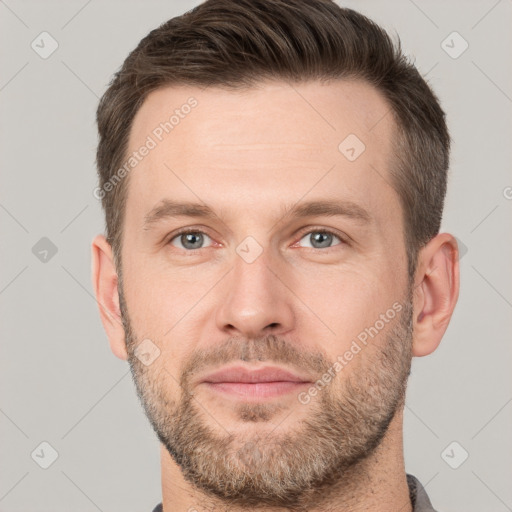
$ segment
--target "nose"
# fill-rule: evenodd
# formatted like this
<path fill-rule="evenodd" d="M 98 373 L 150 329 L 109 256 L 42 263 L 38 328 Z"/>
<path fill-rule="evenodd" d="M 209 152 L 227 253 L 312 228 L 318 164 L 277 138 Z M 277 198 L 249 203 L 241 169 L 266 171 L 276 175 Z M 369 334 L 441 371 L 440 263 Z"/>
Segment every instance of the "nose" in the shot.
<path fill-rule="evenodd" d="M 230 336 L 242 336 L 246 338 L 255 338 L 270 334 L 279 335 L 289 331 L 294 327 L 293 294 L 286 285 L 286 280 L 279 272 L 276 265 L 272 265 L 268 254 L 264 251 L 255 261 L 249 263 L 237 254 L 234 258 L 234 269 L 228 274 L 224 287 L 223 301 L 217 310 L 216 320 L 218 328 Z"/>

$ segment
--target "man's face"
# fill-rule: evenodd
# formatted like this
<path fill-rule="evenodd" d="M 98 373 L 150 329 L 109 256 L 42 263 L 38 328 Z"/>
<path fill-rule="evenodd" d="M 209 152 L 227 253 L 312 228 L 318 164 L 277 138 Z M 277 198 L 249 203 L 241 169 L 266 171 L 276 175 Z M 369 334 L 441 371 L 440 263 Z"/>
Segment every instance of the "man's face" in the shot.
<path fill-rule="evenodd" d="M 124 229 L 122 310 L 130 363 L 139 394 L 154 429 L 187 480 L 208 493 L 242 505 L 264 502 L 275 505 L 298 503 L 323 485 L 337 480 L 361 464 L 377 448 L 402 401 L 411 360 L 411 299 L 399 197 L 390 185 L 391 146 L 394 124 L 387 104 L 373 88 L 361 82 L 338 81 L 325 85 L 315 82 L 304 84 L 266 83 L 244 92 L 184 87 L 163 88 L 150 94 L 134 119 L 128 153 L 139 149 L 151 137 L 156 144 L 130 173 Z M 161 215 L 148 221 L 164 200 L 209 206 L 214 216 Z M 247 370 L 248 379 L 262 369 L 278 367 L 294 374 L 296 382 L 285 376 L 266 374 L 267 383 L 242 383 L 239 373 L 212 378 L 214 372 L 235 367 Z M 197 101 L 168 133 L 157 128 L 192 97 Z M 160 355 L 147 366 L 136 357 L 138 343 L 145 349 Z M 296 211 L 309 202 L 340 206 L 336 216 L 319 207 Z M 183 227 L 192 233 L 177 235 Z"/>

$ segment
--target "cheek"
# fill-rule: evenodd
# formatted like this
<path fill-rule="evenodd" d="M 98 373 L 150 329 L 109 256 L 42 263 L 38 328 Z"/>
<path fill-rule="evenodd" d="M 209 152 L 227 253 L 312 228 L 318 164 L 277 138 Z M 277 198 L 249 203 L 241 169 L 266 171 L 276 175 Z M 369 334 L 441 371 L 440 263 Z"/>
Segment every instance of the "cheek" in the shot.
<path fill-rule="evenodd" d="M 137 345 L 145 343 L 149 345 L 152 351 L 157 350 L 145 340 L 148 340 L 158 348 L 159 355 L 147 370 L 151 372 L 160 371 L 160 366 L 164 366 L 175 378 L 177 373 L 172 364 L 179 356 L 176 352 L 176 344 L 174 340 L 180 325 L 180 320 L 186 313 L 185 306 L 175 295 L 177 290 L 159 283 L 155 283 L 145 278 L 142 272 L 133 272 L 129 278 L 124 277 L 125 296 L 130 322 Z"/>
<path fill-rule="evenodd" d="M 186 313 L 190 307 L 190 302 L 198 299 L 198 295 L 201 291 L 195 283 L 191 283 L 190 279 L 186 282 L 170 273 L 157 268 L 154 263 L 141 257 L 138 261 L 133 258 L 123 266 L 125 295 L 129 309 L 130 316 L 142 336 L 146 330 L 154 335 L 160 337 L 167 333 Z"/>
<path fill-rule="evenodd" d="M 359 267 L 330 270 L 324 274 L 316 273 L 314 279 L 310 274 L 294 280 L 294 291 L 307 307 L 303 307 L 301 302 L 297 303 L 303 313 L 300 313 L 302 325 L 298 328 L 312 333 L 315 342 L 326 351 L 331 361 L 335 361 L 338 356 L 342 356 L 351 348 L 354 341 L 359 339 L 359 345 L 366 348 L 360 340 L 376 345 L 381 344 L 388 329 L 393 323 L 387 316 L 383 325 L 381 318 L 401 297 L 399 287 L 400 283 L 389 274 L 387 279 L 381 269 L 366 266 L 363 270 Z M 352 358 L 350 353 L 346 358 Z M 358 355 L 352 359 L 359 359 Z"/>

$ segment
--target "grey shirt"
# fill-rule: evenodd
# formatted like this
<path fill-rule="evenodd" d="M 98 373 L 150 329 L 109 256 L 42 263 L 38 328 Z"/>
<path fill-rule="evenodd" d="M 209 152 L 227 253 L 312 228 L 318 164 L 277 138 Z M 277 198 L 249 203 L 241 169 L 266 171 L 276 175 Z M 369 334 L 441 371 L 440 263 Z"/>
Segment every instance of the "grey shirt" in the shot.
<path fill-rule="evenodd" d="M 409 489 L 409 493 L 413 509 L 413 512 L 436 512 L 432 505 L 426 492 L 421 484 L 413 475 L 407 474 L 407 482 Z M 161 503 L 154 508 L 153 512 L 163 512 L 162 504 Z M 164 511 L 167 512 L 173 512 L 171 511 Z"/>

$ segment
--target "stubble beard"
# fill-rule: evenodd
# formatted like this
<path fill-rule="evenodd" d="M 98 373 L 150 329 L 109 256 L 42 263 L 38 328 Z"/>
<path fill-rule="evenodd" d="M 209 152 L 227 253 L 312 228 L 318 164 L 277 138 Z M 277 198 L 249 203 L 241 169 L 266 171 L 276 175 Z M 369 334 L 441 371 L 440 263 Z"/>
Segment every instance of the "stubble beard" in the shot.
<path fill-rule="evenodd" d="M 190 378 L 198 366 L 216 362 L 261 361 L 288 363 L 293 367 L 312 370 L 320 377 L 334 364 L 322 354 L 303 355 L 288 343 L 272 335 L 256 340 L 231 339 L 212 353 L 196 355 L 185 364 L 179 377 L 181 392 L 177 400 L 167 392 L 179 386 L 165 368 L 144 366 L 133 353 L 138 340 L 128 317 L 123 297 L 120 302 L 127 343 L 128 360 L 139 399 L 156 434 L 182 472 L 184 478 L 204 494 L 220 501 L 227 506 L 242 507 L 261 505 L 299 510 L 308 508 L 326 494 L 326 490 L 342 482 L 349 482 L 351 473 L 369 457 L 381 443 L 395 414 L 403 407 L 407 381 L 411 368 L 412 322 L 412 299 L 411 291 L 389 332 L 379 334 L 385 337 L 384 341 L 376 339 L 354 356 L 352 372 L 342 369 L 328 386 L 320 390 L 314 400 L 307 404 L 296 402 L 296 407 L 306 408 L 298 425 L 290 425 L 285 414 L 282 423 L 263 429 L 257 424 L 253 430 L 247 428 L 251 422 L 269 427 L 269 423 L 284 407 L 278 403 L 239 404 L 233 409 L 239 421 L 244 422 L 244 435 L 215 421 L 215 411 L 206 410 L 190 385 Z"/>

